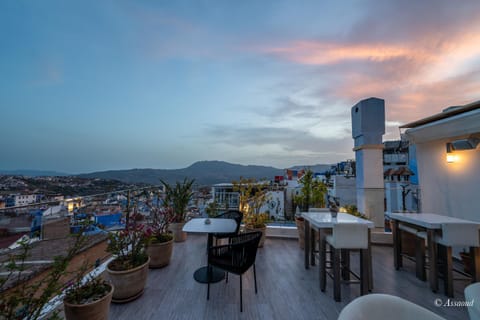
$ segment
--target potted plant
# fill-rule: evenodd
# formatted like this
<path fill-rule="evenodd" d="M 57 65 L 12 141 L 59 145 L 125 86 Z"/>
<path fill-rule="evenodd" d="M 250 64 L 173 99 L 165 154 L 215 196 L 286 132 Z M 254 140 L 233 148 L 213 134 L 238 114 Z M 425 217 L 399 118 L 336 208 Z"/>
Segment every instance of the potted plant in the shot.
<path fill-rule="evenodd" d="M 0 277 L 0 319 L 36 319 L 40 318 L 44 306 L 55 296 L 61 293 L 64 283 L 61 279 L 66 275 L 68 265 L 78 251 L 78 246 L 75 244 L 75 250 L 71 250 L 65 255 L 60 255 L 55 257 L 50 269 L 47 271 L 47 275 L 33 282 L 28 281 L 29 274 L 31 273 L 30 266 L 26 262 L 30 259 L 32 247 L 26 239 L 19 242 L 20 247 L 10 255 L 7 262 L 0 267 L 8 274 L 4 277 Z M 54 312 L 51 316 L 57 316 L 58 312 Z"/>
<path fill-rule="evenodd" d="M 268 222 L 269 218 L 268 214 L 260 211 L 269 198 L 267 192 L 268 182 L 258 182 L 252 178 L 248 179 L 240 177 L 240 181 L 233 181 L 233 191 L 238 192 L 239 196 L 239 210 L 244 213 L 244 218 L 243 218 L 246 231 L 262 231 L 262 237 L 259 244 L 259 248 L 263 246 L 266 236 L 266 223 Z"/>
<path fill-rule="evenodd" d="M 112 302 L 119 303 L 123 303 L 131 301 L 141 296 L 144 290 L 148 274 L 148 267 L 150 259 L 145 249 L 147 243 L 148 235 L 144 226 L 137 223 L 136 214 L 133 214 L 130 225 L 123 230 L 110 234 L 107 250 L 116 257 L 106 267 L 108 277 L 115 289 L 112 298 Z"/>
<path fill-rule="evenodd" d="M 97 319 L 96 320 L 108 319 L 109 310 L 114 290 L 113 286 L 103 279 L 99 277 L 88 276 L 86 281 L 83 281 L 83 276 L 84 272 L 79 272 L 72 286 L 69 287 L 66 291 L 63 301 L 65 316 L 67 320 Z"/>
<path fill-rule="evenodd" d="M 169 228 L 170 223 L 172 222 L 174 218 L 173 209 L 169 207 L 160 208 L 157 206 L 150 206 L 150 214 L 152 218 L 152 223 L 147 228 L 147 235 L 148 235 L 146 251 L 150 258 L 149 268 L 160 268 L 169 264 L 170 262 L 173 250 L 173 235 Z"/>
<path fill-rule="evenodd" d="M 308 211 L 310 207 L 318 207 L 322 208 L 326 206 L 325 200 L 325 196 L 327 192 L 327 186 L 323 182 L 314 178 L 313 170 L 308 169 L 301 178 L 300 182 L 302 186 L 298 194 L 293 197 L 294 202 L 297 206 L 295 217 L 295 221 L 296 223 L 299 236 L 299 245 L 302 250 L 304 247 L 304 219 L 300 216 L 300 211 Z"/>
<path fill-rule="evenodd" d="M 265 241 L 266 235 L 266 224 L 269 220 L 269 217 L 267 213 L 262 213 L 248 212 L 244 217 L 245 231 L 247 232 L 256 231 L 260 231 L 262 232 L 262 236 L 258 245 L 258 247 L 263 247 Z"/>
<path fill-rule="evenodd" d="M 161 181 L 165 188 L 164 206 L 168 208 L 172 208 L 174 215 L 173 221 L 170 225 L 170 229 L 173 233 L 175 243 L 176 242 L 181 242 L 186 240 L 187 234 L 183 231 L 183 227 L 186 221 L 187 209 L 188 204 L 193 194 L 192 189 L 194 179 L 190 180 L 185 178 L 183 182 L 176 182 L 175 186 L 172 186 L 162 180 Z"/>
<path fill-rule="evenodd" d="M 107 319 L 110 299 L 113 287 L 106 284 L 101 280 L 92 278 L 84 283 L 78 280 L 83 278 L 86 269 L 84 264 L 79 268 L 75 265 L 76 255 L 88 249 L 88 238 L 80 232 L 62 240 L 67 244 L 66 251 L 61 255 L 55 256 L 52 263 L 44 273 L 35 274 L 35 268 L 26 262 L 31 258 L 31 252 L 35 247 L 26 240 L 19 241 L 20 247 L 9 256 L 8 263 L 3 265 L 7 272 L 6 277 L 0 277 L 0 319 L 20 319 L 57 318 L 60 310 L 53 307 L 49 313 L 45 308 L 52 302 L 53 297 L 60 295 L 69 282 L 73 273 L 76 279 L 66 291 L 65 312 L 67 319 Z M 89 317 L 72 318 L 68 301 L 78 304 L 82 310 L 90 310 L 90 306 L 100 303 L 102 312 L 88 312 Z M 72 298 L 73 295 L 85 297 L 82 301 Z M 72 312 L 76 314 L 77 310 Z"/>

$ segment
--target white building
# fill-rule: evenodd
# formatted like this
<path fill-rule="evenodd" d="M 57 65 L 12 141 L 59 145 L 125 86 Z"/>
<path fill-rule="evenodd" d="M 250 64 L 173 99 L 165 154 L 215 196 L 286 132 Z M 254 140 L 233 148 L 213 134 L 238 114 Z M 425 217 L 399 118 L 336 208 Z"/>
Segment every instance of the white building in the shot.
<path fill-rule="evenodd" d="M 220 183 L 212 186 L 212 191 L 213 199 L 219 207 L 229 209 L 238 210 L 240 204 L 239 197 L 239 193 L 233 190 L 233 183 Z M 260 208 L 260 212 L 264 212 L 268 213 L 270 217 L 272 217 L 277 220 L 281 220 L 285 219 L 285 193 L 283 189 L 279 190 L 271 190 L 267 191 L 267 200 L 265 204 Z"/>
<path fill-rule="evenodd" d="M 26 205 L 38 202 L 41 200 L 41 195 L 37 194 L 22 194 L 18 195 L 15 195 L 14 198 L 15 206 L 19 206 Z"/>
<path fill-rule="evenodd" d="M 213 201 L 220 207 L 228 209 L 233 209 L 238 210 L 239 206 L 239 196 L 238 192 L 233 192 L 233 183 L 220 183 L 212 186 L 212 192 Z"/>
<path fill-rule="evenodd" d="M 480 101 L 463 106 L 448 108 L 441 113 L 401 126 L 409 129 L 405 132 L 411 143 L 415 143 L 422 211 L 434 213 L 476 221 L 480 221 L 480 203 L 477 198 L 479 194 L 478 189 L 480 185 L 480 149 L 478 145 L 480 141 Z"/>

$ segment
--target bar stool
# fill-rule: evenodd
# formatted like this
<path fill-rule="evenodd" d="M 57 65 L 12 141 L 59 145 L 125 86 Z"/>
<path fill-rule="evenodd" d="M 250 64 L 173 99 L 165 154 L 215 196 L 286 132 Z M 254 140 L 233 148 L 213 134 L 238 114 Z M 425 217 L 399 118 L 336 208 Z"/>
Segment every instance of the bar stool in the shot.
<path fill-rule="evenodd" d="M 310 241 L 311 255 L 310 259 L 311 261 L 311 265 L 314 266 L 315 264 L 315 255 L 319 253 L 319 249 L 317 246 L 320 234 L 320 230 L 316 230 L 312 228 L 310 231 L 310 236 L 311 234 Z M 326 214 L 330 214 L 330 209 L 328 208 L 324 208 L 310 207 L 307 212 L 314 212 Z M 328 231 L 323 230 L 325 231 L 322 232 L 328 232 L 328 234 L 330 234 L 328 229 Z"/>
<path fill-rule="evenodd" d="M 398 229 L 404 232 L 412 234 L 415 236 L 415 254 L 416 274 L 417 278 L 421 279 L 422 281 L 426 281 L 426 274 L 425 243 L 426 239 L 427 241 L 427 236 L 426 232 L 417 230 L 417 229 L 403 223 L 399 223 Z M 402 246 L 400 243 L 400 251 Z"/>
<path fill-rule="evenodd" d="M 435 238 L 436 243 L 444 247 L 444 254 L 443 259 L 445 264 L 444 271 L 444 286 L 446 295 L 453 298 L 453 276 L 452 253 L 452 247 L 457 246 L 470 247 L 470 255 L 472 255 L 472 247 L 479 247 L 479 227 L 477 224 L 467 223 L 444 223 L 442 226 L 442 236 L 437 235 Z"/>
<path fill-rule="evenodd" d="M 368 293 L 368 228 L 367 224 L 353 223 L 338 223 L 333 225 L 333 230 L 332 235 L 328 235 L 325 240 L 331 247 L 333 255 L 333 266 L 334 294 L 334 298 L 337 302 L 341 301 L 340 276 L 341 268 L 347 268 L 349 267 L 348 263 L 344 263 L 342 267 L 341 254 L 342 249 L 348 257 L 347 262 L 349 259 L 350 250 L 360 250 L 360 274 L 359 276 L 348 270 L 348 272 L 355 276 L 360 282 L 361 295 Z M 323 269 L 325 273 L 326 265 L 324 265 L 322 269 Z M 326 289 L 322 287 L 323 291 Z"/>

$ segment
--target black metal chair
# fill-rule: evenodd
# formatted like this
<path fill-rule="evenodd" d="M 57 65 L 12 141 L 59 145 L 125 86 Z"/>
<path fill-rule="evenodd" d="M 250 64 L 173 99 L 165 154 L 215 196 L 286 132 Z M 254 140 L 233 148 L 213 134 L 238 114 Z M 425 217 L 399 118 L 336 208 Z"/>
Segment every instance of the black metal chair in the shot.
<path fill-rule="evenodd" d="M 263 232 L 256 231 L 256 232 L 243 233 L 230 237 L 229 244 L 211 247 L 208 251 L 208 269 L 210 274 L 213 266 L 224 270 L 228 273 L 233 273 L 240 276 L 240 311 L 243 312 L 242 280 L 242 275 L 253 265 L 255 292 L 257 294 L 257 289 L 255 263 L 256 255 L 259 242 Z M 210 287 L 210 283 L 208 283 L 207 294 L 207 300 L 209 300 Z M 228 276 L 226 279 L 228 283 Z"/>
<path fill-rule="evenodd" d="M 235 210 L 229 210 L 225 212 L 216 216 L 215 218 L 233 219 L 235 220 L 237 225 L 235 231 L 231 233 L 217 233 L 213 234 L 216 240 L 220 239 L 229 238 L 234 235 L 238 234 L 238 233 L 240 229 L 241 222 L 243 218 L 243 214 L 241 211 Z"/>

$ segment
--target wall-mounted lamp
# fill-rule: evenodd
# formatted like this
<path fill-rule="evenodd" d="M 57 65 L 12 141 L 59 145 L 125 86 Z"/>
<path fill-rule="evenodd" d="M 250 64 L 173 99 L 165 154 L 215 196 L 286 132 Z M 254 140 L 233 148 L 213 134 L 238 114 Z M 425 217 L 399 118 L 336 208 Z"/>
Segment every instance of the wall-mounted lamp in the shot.
<path fill-rule="evenodd" d="M 480 139 L 475 136 L 474 136 L 464 139 L 455 140 L 446 144 L 447 160 L 448 163 L 458 162 L 458 155 L 454 154 L 454 151 L 463 150 L 471 150 L 476 149 L 477 145 L 480 143 Z"/>
<path fill-rule="evenodd" d="M 470 138 L 455 140 L 451 142 L 451 143 L 447 143 L 447 153 L 448 151 L 448 145 L 450 144 L 451 146 L 452 151 L 459 150 L 469 150 L 476 149 L 477 145 L 480 143 L 480 139 L 476 137 L 468 137 Z"/>
<path fill-rule="evenodd" d="M 446 150 L 447 154 L 446 157 L 447 163 L 453 163 L 458 161 L 458 156 L 455 154 L 453 152 L 454 149 L 452 143 L 447 143 L 446 146 Z"/>

